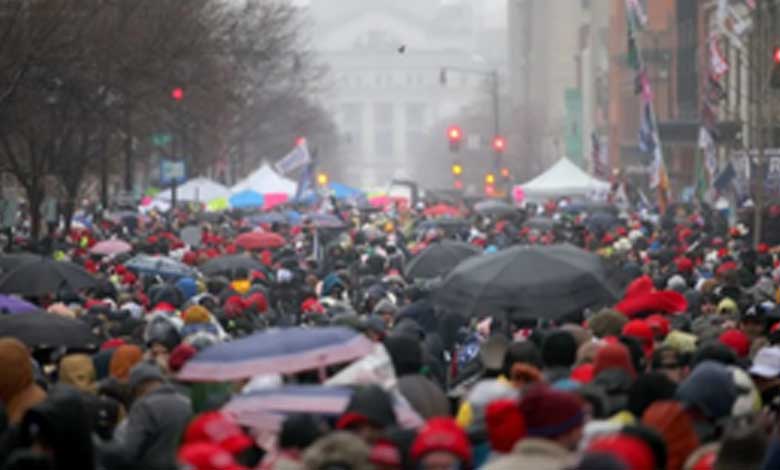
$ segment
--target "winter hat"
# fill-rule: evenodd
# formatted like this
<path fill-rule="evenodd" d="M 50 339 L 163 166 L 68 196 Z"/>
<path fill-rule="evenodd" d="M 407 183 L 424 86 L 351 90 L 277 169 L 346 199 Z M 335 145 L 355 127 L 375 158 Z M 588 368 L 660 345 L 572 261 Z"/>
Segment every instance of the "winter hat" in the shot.
<path fill-rule="evenodd" d="M 589 452 L 582 456 L 582 457 L 578 464 L 572 470 L 631 470 L 616 456 L 610 453 L 598 452 Z"/>
<path fill-rule="evenodd" d="M 338 421 L 336 425 L 337 429 L 343 430 L 348 429 L 365 424 L 370 424 L 382 428 L 390 427 L 396 424 L 396 417 L 391 398 L 387 392 L 377 385 L 366 385 L 368 386 L 359 387 L 354 391 L 344 413 Z"/>
<path fill-rule="evenodd" d="M 308 470 L 370 470 L 374 468 L 370 461 L 371 450 L 363 439 L 354 434 L 346 432 L 333 432 L 323 437 L 307 448 L 303 455 L 304 467 Z"/>
<path fill-rule="evenodd" d="M 651 372 L 639 376 L 629 389 L 627 409 L 637 418 L 641 417 L 647 408 L 653 403 L 659 400 L 668 400 L 674 397 L 676 390 L 676 384 L 669 379 L 665 374 L 658 372 Z"/>
<path fill-rule="evenodd" d="M 135 345 L 122 345 L 117 348 L 111 357 L 109 365 L 109 372 L 110 376 L 122 382 L 128 381 L 130 371 L 134 365 L 141 361 L 143 354 L 141 348 Z"/>
<path fill-rule="evenodd" d="M 245 434 L 235 422 L 226 415 L 218 411 L 210 411 L 199 415 L 192 420 L 187 427 L 186 431 L 183 438 L 184 445 L 199 443 L 208 443 L 215 444 L 234 455 L 238 454 L 251 447 L 253 443 L 251 438 Z"/>
<path fill-rule="evenodd" d="M 169 357 L 169 367 L 172 372 L 176 372 L 180 371 L 184 364 L 197 354 L 197 349 L 188 343 L 181 343 L 172 351 Z"/>
<path fill-rule="evenodd" d="M 485 416 L 489 442 L 493 450 L 500 453 L 507 453 L 511 452 L 515 444 L 526 435 L 526 431 L 525 420 L 521 412 L 517 401 L 512 399 L 501 399 L 492 402 L 486 407 Z"/>
<path fill-rule="evenodd" d="M 663 346 L 667 346 L 679 352 L 677 353 L 692 353 L 696 350 L 697 337 L 694 335 L 675 330 L 669 333 L 662 344 Z"/>
<path fill-rule="evenodd" d="M 620 335 L 623 327 L 628 321 L 626 316 L 614 310 L 608 309 L 603 309 L 588 320 L 588 326 L 596 337 L 601 338 Z"/>
<path fill-rule="evenodd" d="M 558 437 L 584 424 L 584 411 L 581 401 L 577 396 L 567 392 L 558 391 L 543 385 L 539 385 L 530 389 L 520 400 L 519 407 L 525 419 L 528 436 L 550 438 Z"/>
<path fill-rule="evenodd" d="M 723 364 L 711 361 L 705 361 L 696 366 L 693 371 L 677 388 L 676 398 L 689 406 L 694 406 L 698 409 L 708 418 L 715 421 L 730 415 L 734 403 L 738 395 L 731 371 Z"/>
<path fill-rule="evenodd" d="M 640 438 L 622 433 L 608 435 L 595 438 L 589 445 L 587 449 L 587 453 L 606 453 L 615 456 L 631 470 L 655 470 L 662 467 L 658 466 L 653 451 L 649 445 Z"/>
<path fill-rule="evenodd" d="M 641 344 L 646 357 L 651 357 L 654 345 L 654 334 L 652 329 L 646 321 L 642 320 L 631 320 L 623 327 L 622 334 L 626 336 L 633 337 L 639 340 Z"/>
<path fill-rule="evenodd" d="M 636 371 L 633 365 L 628 347 L 620 343 L 606 344 L 598 350 L 594 361 L 593 376 L 597 376 L 602 372 L 608 369 L 617 368 L 626 371 L 632 378 L 636 376 Z"/>
<path fill-rule="evenodd" d="M 738 357 L 743 358 L 747 357 L 750 351 L 750 340 L 746 334 L 740 330 L 735 328 L 733 328 L 723 332 L 719 337 L 719 341 L 730 348 L 736 353 Z"/>
<path fill-rule="evenodd" d="M 570 379 L 577 382 L 581 384 L 585 384 L 589 383 L 593 380 L 595 367 L 592 363 L 586 363 L 579 366 L 575 367 L 572 371 L 570 375 Z"/>
<path fill-rule="evenodd" d="M 577 344 L 575 339 L 571 332 L 560 330 L 552 332 L 545 337 L 542 347 L 542 356 L 545 367 L 570 367 L 576 362 Z"/>
<path fill-rule="evenodd" d="M 459 427 L 453 419 L 449 418 L 438 417 L 430 419 L 419 432 L 412 445 L 411 452 L 412 459 L 418 463 L 423 459 L 425 455 L 431 452 L 446 452 L 458 457 L 465 468 L 470 468 L 472 460 L 472 450 L 467 436 L 463 430 Z"/>
<path fill-rule="evenodd" d="M 581 326 L 572 323 L 568 323 L 561 326 L 559 330 L 567 331 L 573 335 L 576 341 L 578 349 L 582 345 L 591 341 L 593 336 L 591 332 Z"/>
<path fill-rule="evenodd" d="M 667 470 L 682 470 L 684 464 L 687 459 L 699 446 L 699 440 L 692 420 L 680 402 L 668 400 L 655 402 L 649 406 L 642 417 L 642 423 L 658 432 L 664 439 L 667 449 Z"/>
<path fill-rule="evenodd" d="M 120 338 L 113 338 L 108 340 L 101 344 L 100 349 L 102 351 L 115 349 L 122 345 L 126 344 L 124 339 Z"/>
<path fill-rule="evenodd" d="M 720 314 L 737 315 L 739 311 L 737 304 L 735 301 L 729 298 L 725 298 L 717 305 L 717 313 Z"/>
<path fill-rule="evenodd" d="M 677 274 L 670 277 L 667 283 L 666 288 L 669 290 L 675 291 L 679 293 L 684 293 L 687 289 L 687 284 L 685 280 L 681 275 Z"/>
<path fill-rule="evenodd" d="M 130 389 L 134 394 L 137 390 L 137 388 L 146 383 L 152 381 L 164 381 L 164 378 L 160 369 L 157 365 L 143 362 L 141 362 L 134 366 L 130 371 L 128 383 Z"/>
<path fill-rule="evenodd" d="M 403 464 L 403 458 L 401 452 L 396 444 L 385 439 L 380 439 L 371 446 L 370 462 L 377 468 L 385 469 L 401 469 Z"/>
<path fill-rule="evenodd" d="M 651 328 L 656 338 L 663 339 L 668 335 L 671 329 L 671 324 L 668 318 L 663 315 L 659 314 L 654 314 L 647 317 L 645 321 Z"/>
<path fill-rule="evenodd" d="M 185 324 L 189 325 L 190 324 L 206 323 L 210 322 L 211 316 L 210 312 L 204 307 L 200 305 L 193 305 L 185 310 L 182 315 L 182 318 Z"/>
<path fill-rule="evenodd" d="M 194 470 L 244 470 L 247 468 L 238 464 L 230 453 L 215 444 L 206 442 L 199 442 L 192 444 L 186 444 L 181 447 L 178 453 L 178 459 L 186 468 Z"/>

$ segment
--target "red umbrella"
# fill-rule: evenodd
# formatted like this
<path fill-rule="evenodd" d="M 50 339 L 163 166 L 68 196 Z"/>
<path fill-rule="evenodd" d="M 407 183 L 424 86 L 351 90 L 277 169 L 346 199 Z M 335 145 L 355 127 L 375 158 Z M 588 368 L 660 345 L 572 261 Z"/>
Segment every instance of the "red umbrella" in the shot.
<path fill-rule="evenodd" d="M 445 204 L 438 204 L 425 209 L 424 214 L 427 216 L 437 217 L 442 216 L 451 216 L 455 217 L 460 215 L 460 211 L 456 208 Z"/>
<path fill-rule="evenodd" d="M 90 250 L 91 254 L 104 255 L 112 255 L 124 253 L 132 251 L 132 246 L 128 243 L 124 241 L 116 239 L 106 240 L 96 243 Z"/>
<path fill-rule="evenodd" d="M 248 232 L 238 236 L 235 241 L 235 244 L 246 250 L 257 250 L 279 248 L 286 245 L 286 240 L 281 236 L 275 233 L 269 232 Z"/>

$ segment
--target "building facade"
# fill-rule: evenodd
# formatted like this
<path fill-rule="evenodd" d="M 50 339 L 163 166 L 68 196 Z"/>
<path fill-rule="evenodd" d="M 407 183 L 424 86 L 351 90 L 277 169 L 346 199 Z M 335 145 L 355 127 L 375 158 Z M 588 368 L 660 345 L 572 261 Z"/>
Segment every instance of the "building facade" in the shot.
<path fill-rule="evenodd" d="M 323 165 L 339 180 L 366 188 L 381 188 L 394 178 L 412 178 L 424 184 L 435 186 L 443 184 L 449 174 L 446 152 L 446 140 L 442 123 L 466 106 L 483 98 L 486 92 L 484 77 L 478 74 L 462 73 L 455 69 L 490 70 L 495 66 L 477 53 L 485 38 L 480 33 L 479 16 L 472 6 L 480 2 L 414 2 L 406 0 L 342 1 L 314 0 L 309 6 L 315 27 L 316 51 L 329 68 L 329 81 L 324 103 L 338 124 L 340 144 L 338 154 L 323 159 Z M 442 143 L 441 152 L 431 152 L 429 141 L 439 135 Z M 441 71 L 443 67 L 451 68 L 443 83 Z"/>

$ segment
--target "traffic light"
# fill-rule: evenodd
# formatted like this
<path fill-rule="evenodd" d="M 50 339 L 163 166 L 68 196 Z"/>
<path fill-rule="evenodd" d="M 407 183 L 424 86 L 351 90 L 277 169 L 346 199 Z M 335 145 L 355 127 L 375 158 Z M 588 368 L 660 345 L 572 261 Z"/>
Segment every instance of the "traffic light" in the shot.
<path fill-rule="evenodd" d="M 775 46 L 773 50 L 772 59 L 772 71 L 770 80 L 770 84 L 771 88 L 776 89 L 780 89 L 780 46 Z"/>
<path fill-rule="evenodd" d="M 503 178 L 509 178 L 511 174 L 510 170 L 506 167 L 502 167 L 504 168 L 501 168 L 500 173 Z"/>
<path fill-rule="evenodd" d="M 458 126 L 454 125 L 449 127 L 447 131 L 447 135 L 449 142 L 451 151 L 458 151 L 460 147 L 463 138 L 463 134 L 462 129 Z"/>
<path fill-rule="evenodd" d="M 495 193 L 495 188 L 493 184 L 486 184 L 484 189 L 486 197 L 487 196 L 493 196 Z"/>
<path fill-rule="evenodd" d="M 184 96 L 184 92 L 183 88 L 179 87 L 177 87 L 172 89 L 171 94 L 171 98 L 176 101 L 180 101 L 183 100 Z"/>
<path fill-rule="evenodd" d="M 492 173 L 487 173 L 485 176 L 485 184 L 488 185 L 493 185 L 495 182 L 495 175 Z"/>
<path fill-rule="evenodd" d="M 457 179 L 456 179 L 453 184 L 454 189 L 458 190 L 462 190 L 463 188 L 463 183 L 461 180 Z"/>
<path fill-rule="evenodd" d="M 495 136 L 493 140 L 492 145 L 494 152 L 498 153 L 502 153 L 505 151 L 506 147 L 506 141 L 504 137 L 500 136 Z"/>
<path fill-rule="evenodd" d="M 458 176 L 462 175 L 463 171 L 463 166 L 457 163 L 456 163 L 451 166 L 451 171 L 453 175 L 457 177 Z"/>
<path fill-rule="evenodd" d="M 321 172 L 317 174 L 317 184 L 320 186 L 325 186 L 328 184 L 329 180 L 327 173 Z"/>
<path fill-rule="evenodd" d="M 295 140 L 295 146 L 298 147 L 299 147 L 306 143 L 306 138 L 302 136 L 298 136 Z"/>

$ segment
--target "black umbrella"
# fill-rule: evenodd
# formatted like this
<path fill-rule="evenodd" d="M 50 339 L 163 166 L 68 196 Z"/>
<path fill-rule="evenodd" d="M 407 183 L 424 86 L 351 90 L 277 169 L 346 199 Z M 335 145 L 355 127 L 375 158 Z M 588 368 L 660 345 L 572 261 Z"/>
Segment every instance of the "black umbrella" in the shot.
<path fill-rule="evenodd" d="M 93 349 L 97 349 L 100 343 L 99 339 L 91 332 L 89 325 L 81 321 L 50 313 L 42 312 L 26 314 L 0 316 L 0 337 L 10 336 L 18 339 L 31 348 L 54 348 L 59 347 Z"/>
<path fill-rule="evenodd" d="M 553 219 L 545 217 L 534 217 L 527 220 L 523 223 L 524 226 L 530 228 L 545 231 L 550 230 L 554 227 L 555 223 Z"/>
<path fill-rule="evenodd" d="M 478 315 L 503 311 L 508 313 L 515 319 L 554 320 L 577 317 L 586 308 L 613 304 L 619 297 L 618 290 L 611 281 L 601 259 L 596 255 L 567 244 L 550 246 L 517 247 L 466 260 L 453 270 L 435 293 L 435 302 L 445 309 L 465 315 Z"/>
<path fill-rule="evenodd" d="M 263 264 L 253 258 L 243 255 L 229 255 L 220 257 L 210 260 L 203 264 L 200 268 L 201 273 L 207 276 L 212 276 L 220 274 L 230 275 L 237 269 L 245 269 L 249 271 L 254 270 L 264 270 Z"/>
<path fill-rule="evenodd" d="M 432 244 L 425 249 L 412 259 L 405 269 L 405 275 L 408 280 L 421 279 L 431 279 L 445 275 L 453 269 L 462 261 L 466 259 L 479 254 L 481 250 L 471 245 L 466 243 L 448 240 L 443 240 Z"/>
<path fill-rule="evenodd" d="M 501 217 L 510 214 L 515 213 L 516 209 L 512 206 L 504 201 L 491 199 L 479 202 L 480 203 L 475 204 L 474 208 L 476 212 L 482 215 Z"/>
<path fill-rule="evenodd" d="M 75 292 L 98 285 L 99 281 L 83 268 L 71 262 L 61 262 L 41 257 L 17 267 L 0 278 L 0 293 L 15 294 L 26 296 L 38 296 L 46 294 L 55 294 L 64 288 Z"/>
<path fill-rule="evenodd" d="M 0 256 L 0 271 L 4 272 L 8 272 L 24 264 L 41 259 L 41 256 L 30 253 L 15 253 L 2 256 Z"/>

